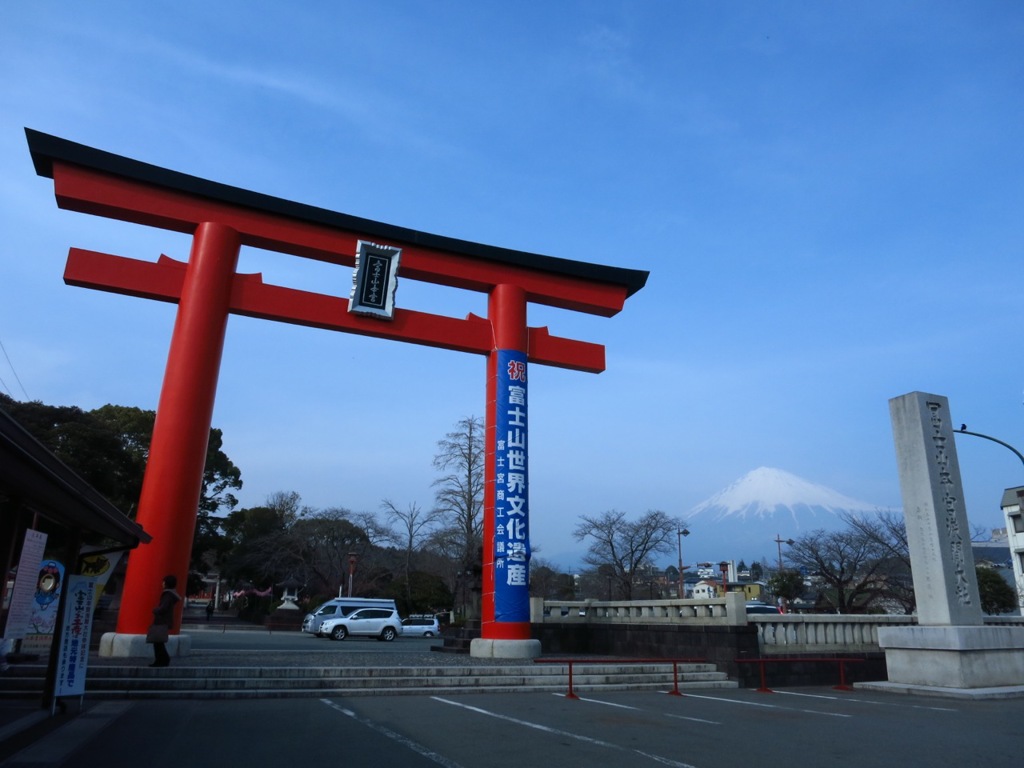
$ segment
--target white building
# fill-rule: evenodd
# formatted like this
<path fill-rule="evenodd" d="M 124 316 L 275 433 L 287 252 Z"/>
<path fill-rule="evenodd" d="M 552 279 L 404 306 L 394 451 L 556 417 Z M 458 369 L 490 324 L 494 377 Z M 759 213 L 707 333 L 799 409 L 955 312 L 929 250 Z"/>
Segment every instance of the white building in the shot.
<path fill-rule="evenodd" d="M 693 597 L 696 599 L 711 599 L 718 596 L 718 583 L 702 580 L 693 587 Z"/>
<path fill-rule="evenodd" d="M 1015 582 L 1017 588 L 1018 602 L 1022 615 L 1024 615 L 1024 513 L 1024 486 L 1006 489 L 1003 495 L 1001 506 L 1005 516 L 1007 525 L 1007 537 L 1011 558 Z"/>

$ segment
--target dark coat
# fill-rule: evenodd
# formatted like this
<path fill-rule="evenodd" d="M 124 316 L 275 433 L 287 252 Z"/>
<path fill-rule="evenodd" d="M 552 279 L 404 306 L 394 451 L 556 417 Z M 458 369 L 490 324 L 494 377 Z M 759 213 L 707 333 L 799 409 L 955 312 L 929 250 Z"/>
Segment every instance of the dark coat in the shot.
<path fill-rule="evenodd" d="M 173 622 L 174 609 L 176 604 L 181 598 L 173 589 L 164 589 L 157 605 L 153 610 L 153 623 L 170 627 Z"/>

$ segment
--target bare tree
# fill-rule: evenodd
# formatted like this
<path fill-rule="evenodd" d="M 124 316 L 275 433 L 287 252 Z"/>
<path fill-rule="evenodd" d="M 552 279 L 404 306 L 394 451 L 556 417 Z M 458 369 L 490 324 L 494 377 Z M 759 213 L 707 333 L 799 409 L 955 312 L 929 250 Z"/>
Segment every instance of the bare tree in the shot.
<path fill-rule="evenodd" d="M 789 562 L 805 572 L 823 586 L 819 597 L 833 610 L 840 613 L 852 613 L 863 612 L 873 602 L 886 596 L 886 581 L 883 566 L 886 561 L 887 550 L 872 538 L 856 530 L 829 531 L 817 530 L 798 538 L 791 546 L 786 558 Z"/>
<path fill-rule="evenodd" d="M 887 555 L 901 561 L 909 571 L 911 565 L 905 520 L 902 514 L 888 510 L 880 511 L 873 515 L 859 514 L 844 512 L 839 514 L 840 519 L 853 530 L 862 534 L 879 545 Z"/>
<path fill-rule="evenodd" d="M 346 581 L 351 555 L 362 561 L 374 550 L 364 529 L 354 521 L 352 513 L 345 508 L 336 507 L 309 512 L 294 522 L 281 544 L 289 553 L 296 566 L 295 576 L 303 578 L 310 589 L 332 593 L 341 589 Z"/>
<path fill-rule="evenodd" d="M 435 528 L 428 534 L 424 549 L 436 555 L 443 569 L 443 573 L 446 583 L 453 595 L 456 595 L 460 579 L 465 569 L 461 564 L 460 559 L 462 552 L 462 543 L 456 535 L 456 531 L 449 527 Z"/>
<path fill-rule="evenodd" d="M 878 546 L 881 560 L 877 572 L 886 597 L 893 601 L 908 615 L 914 611 L 916 605 L 905 519 L 901 513 L 890 510 L 879 510 L 875 515 L 840 513 L 840 518 L 852 531 L 865 537 Z"/>
<path fill-rule="evenodd" d="M 374 512 L 359 512 L 353 513 L 349 512 L 348 517 L 363 530 L 369 547 L 382 547 L 393 544 L 395 540 L 394 532 L 386 525 L 381 522 Z"/>
<path fill-rule="evenodd" d="M 405 584 L 407 600 L 412 603 L 411 581 L 413 554 L 426 538 L 439 516 L 438 510 L 425 511 L 414 502 L 410 503 L 406 509 L 401 509 L 388 499 L 384 499 L 381 505 L 390 524 L 399 528 L 394 533 L 394 539 L 404 547 L 404 566 Z"/>
<path fill-rule="evenodd" d="M 676 534 L 681 522 L 661 511 L 651 510 L 635 521 L 626 520 L 626 513 L 611 510 L 598 517 L 582 515 L 573 535 L 577 541 L 591 539 L 586 556 L 582 559 L 585 563 L 599 569 L 605 566 L 608 577 L 618 585 L 618 593 L 624 600 L 632 599 L 634 577 L 651 564 L 653 555 L 669 552 L 674 548 Z"/>
<path fill-rule="evenodd" d="M 484 424 L 478 417 L 470 416 L 459 421 L 455 429 L 438 442 L 438 451 L 433 460 L 434 467 L 444 473 L 433 484 L 436 489 L 434 513 L 445 520 L 448 528 L 456 531 L 461 547 L 461 567 L 468 568 L 478 564 L 482 535 L 483 492 L 484 486 Z"/>
<path fill-rule="evenodd" d="M 573 575 L 560 570 L 553 564 L 539 557 L 533 556 L 530 561 L 530 570 L 529 587 L 531 597 L 540 597 L 550 599 L 574 599 Z"/>

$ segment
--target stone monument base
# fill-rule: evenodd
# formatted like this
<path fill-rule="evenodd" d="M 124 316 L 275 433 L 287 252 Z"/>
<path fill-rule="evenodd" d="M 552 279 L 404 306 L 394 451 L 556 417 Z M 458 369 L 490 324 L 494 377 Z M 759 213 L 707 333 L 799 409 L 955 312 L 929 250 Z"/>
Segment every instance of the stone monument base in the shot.
<path fill-rule="evenodd" d="M 267 617 L 265 621 L 265 625 L 276 630 L 289 629 L 300 630 L 304 619 L 304 614 L 296 608 L 290 609 L 283 605 Z"/>
<path fill-rule="evenodd" d="M 476 638 L 471 641 L 470 648 L 470 656 L 478 658 L 514 659 L 532 659 L 541 656 L 541 641 L 536 639 L 513 640 L 505 639 L 492 639 Z"/>
<path fill-rule="evenodd" d="M 1024 627 L 976 626 L 919 626 L 878 628 L 879 646 L 885 651 L 889 682 L 861 684 L 857 687 L 982 698 L 1024 696 Z"/>
<path fill-rule="evenodd" d="M 104 633 L 101 637 L 98 653 L 99 657 L 116 658 L 153 658 L 153 650 L 150 644 L 146 644 L 146 636 L 142 634 L 132 634 Z M 183 634 L 169 636 L 166 646 L 168 653 L 172 658 L 189 656 L 191 646 L 191 636 Z"/>

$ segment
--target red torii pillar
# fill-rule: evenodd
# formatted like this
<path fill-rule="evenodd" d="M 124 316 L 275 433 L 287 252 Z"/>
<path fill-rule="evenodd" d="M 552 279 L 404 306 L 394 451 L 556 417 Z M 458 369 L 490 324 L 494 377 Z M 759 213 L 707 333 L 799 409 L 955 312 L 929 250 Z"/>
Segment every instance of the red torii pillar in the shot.
<path fill-rule="evenodd" d="M 175 513 L 182 510 L 198 510 L 221 358 L 226 331 L 233 281 L 240 249 L 240 235 L 229 227 L 206 221 L 197 227 L 183 284 L 151 440 L 149 462 L 145 472 L 136 521 L 160 543 L 141 558 L 129 557 L 118 623 L 119 634 L 145 634 L 164 576 L 171 574 L 177 576 L 180 594 L 184 595 L 197 514 Z M 182 602 L 176 608 L 175 628 L 180 626 Z"/>
<path fill-rule="evenodd" d="M 508 379 L 507 360 L 521 360 L 523 367 L 516 380 L 525 385 L 527 379 L 525 365 L 528 350 L 527 307 L 525 292 L 516 285 L 502 284 L 495 287 L 489 295 L 488 314 L 494 333 L 494 346 L 487 361 L 486 450 L 483 534 L 483 563 L 482 638 L 471 642 L 471 652 L 477 656 L 534 657 L 540 655 L 540 643 L 530 639 L 529 604 L 521 605 L 512 597 L 510 615 L 498 616 L 501 591 L 517 586 L 515 580 L 510 584 L 509 567 L 528 567 L 529 553 L 528 529 L 520 532 L 510 532 L 507 526 L 517 520 L 505 505 L 507 499 L 498 499 L 510 484 L 502 473 L 511 471 L 507 461 L 504 466 L 498 466 L 502 457 L 508 455 L 508 449 L 502 450 L 503 441 L 509 441 L 509 435 L 501 433 L 499 425 L 504 425 L 507 398 L 502 397 L 501 384 Z M 523 551 L 508 551 L 508 545 L 519 541 L 520 535 L 524 544 Z M 528 434 L 524 407 L 524 414 L 520 423 L 524 435 Z M 522 495 L 526 496 L 524 479 Z"/>
<path fill-rule="evenodd" d="M 116 635 L 100 644 L 103 655 L 137 655 L 165 574 L 174 574 L 185 587 L 227 318 L 232 313 L 479 354 L 487 358 L 487 406 L 482 623 L 482 638 L 472 644 L 474 656 L 528 657 L 539 654 L 539 642 L 530 640 L 528 583 L 527 362 L 591 372 L 604 371 L 604 349 L 600 345 L 552 336 L 545 328 L 528 328 L 525 309 L 532 302 L 609 317 L 621 311 L 626 298 L 644 286 L 648 273 L 513 251 L 405 229 L 275 198 L 160 168 L 26 129 L 37 174 L 52 178 L 59 207 L 192 234 L 193 244 L 187 265 L 163 256 L 155 263 L 71 248 L 65 272 L 66 283 L 179 304 L 137 518 L 154 539 L 130 557 Z M 488 317 L 453 318 L 397 308 L 388 321 L 351 314 L 348 299 L 265 284 L 260 276 L 235 273 L 239 249 L 245 245 L 352 267 L 362 242 L 402 251 L 398 276 L 489 294 Z M 172 633 L 180 627 L 180 611 Z"/>

